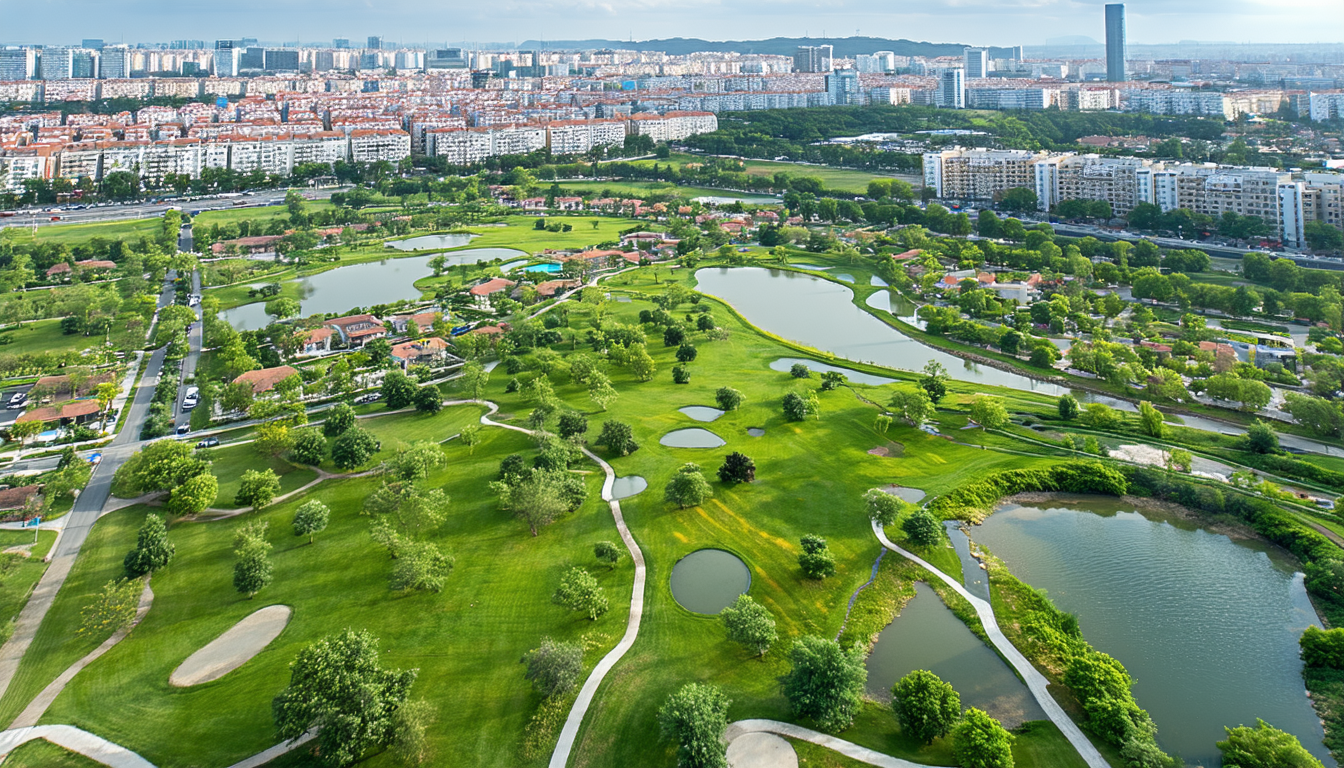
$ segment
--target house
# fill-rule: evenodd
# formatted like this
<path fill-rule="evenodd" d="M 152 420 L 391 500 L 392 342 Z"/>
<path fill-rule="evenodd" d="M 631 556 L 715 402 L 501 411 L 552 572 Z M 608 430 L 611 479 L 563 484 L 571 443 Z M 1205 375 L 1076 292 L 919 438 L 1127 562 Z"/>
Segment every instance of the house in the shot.
<path fill-rule="evenodd" d="M 589 250 L 570 256 L 562 257 L 561 261 L 582 261 L 592 264 L 600 265 L 612 257 L 623 257 L 625 251 L 615 250 Z"/>
<path fill-rule="evenodd" d="M 1031 293 L 1031 288 L 1026 283 L 1014 282 L 1012 283 L 994 283 L 986 287 L 994 291 L 1000 299 L 1009 300 L 1014 300 L 1021 304 L 1025 304 L 1029 302 Z"/>
<path fill-rule="evenodd" d="M 49 268 L 45 273 L 48 278 L 71 274 L 75 270 L 82 272 L 105 272 L 117 269 L 117 263 L 107 260 L 84 260 L 75 262 L 73 267 L 67 262 L 60 262 Z"/>
<path fill-rule="evenodd" d="M 490 307 L 490 297 L 501 291 L 506 291 L 518 284 L 511 280 L 506 280 L 501 277 L 494 277 L 478 285 L 473 285 L 469 292 L 479 307 Z"/>
<path fill-rule="evenodd" d="M 544 299 L 553 297 L 560 293 L 571 289 L 576 288 L 580 285 L 580 281 L 576 280 L 549 280 L 536 285 L 535 288 L 539 296 Z"/>
<path fill-rule="evenodd" d="M 448 362 L 453 362 L 459 360 L 448 351 L 449 345 L 442 339 L 438 337 L 430 337 L 394 345 L 391 350 L 391 357 L 404 371 L 413 365 L 425 365 L 436 367 Z"/>
<path fill-rule="evenodd" d="M 397 333 L 405 333 L 410 323 L 414 322 L 417 328 L 422 332 L 430 329 L 443 314 L 432 309 L 415 313 L 393 315 L 389 320 Z"/>
<path fill-rule="evenodd" d="M 265 235 L 244 237 L 226 241 L 217 242 L 211 245 L 212 252 L 217 255 L 223 254 L 231 247 L 235 248 L 241 254 L 266 254 L 275 252 L 276 244 L 284 237 L 280 235 Z"/>
<path fill-rule="evenodd" d="M 546 206 L 546 199 L 543 197 L 533 197 L 519 201 L 519 205 L 523 210 L 534 211 L 538 211 L 545 210 Z"/>
<path fill-rule="evenodd" d="M 1273 347 L 1262 345 L 1254 345 L 1253 361 L 1255 366 L 1262 369 L 1273 363 L 1279 363 L 1286 366 L 1290 365 L 1296 358 L 1295 350 L 1291 348 Z"/>
<path fill-rule="evenodd" d="M 287 365 L 283 365 L 278 367 L 261 369 L 246 372 L 235 378 L 233 383 L 246 382 L 250 384 L 254 395 L 259 394 L 273 390 L 276 385 L 292 376 L 298 376 L 297 370 Z"/>
<path fill-rule="evenodd" d="M 50 397 L 54 399 L 71 399 L 89 395 L 101 384 L 110 382 L 114 379 L 112 372 L 105 372 L 87 377 L 76 386 L 69 375 L 62 375 L 46 376 L 38 379 L 30 393 L 30 397 Z"/>
<path fill-rule="evenodd" d="M 385 337 L 387 333 L 382 321 L 374 316 L 367 314 L 358 314 L 325 321 L 324 326 L 334 330 L 345 344 L 352 346 L 362 346 L 372 339 Z"/>
<path fill-rule="evenodd" d="M 96 420 L 103 409 L 97 400 L 87 400 L 73 400 L 41 407 L 25 412 L 16 419 L 16 423 L 36 421 L 44 424 L 49 423 L 56 423 L 60 425 L 78 424 L 82 425 Z"/>
<path fill-rule="evenodd" d="M 301 345 L 299 356 L 311 356 L 325 354 L 331 351 L 331 340 L 335 333 L 331 328 L 323 327 L 308 331 L 304 336 Z"/>
<path fill-rule="evenodd" d="M 0 520 L 7 520 L 20 519 L 14 513 L 29 508 L 31 501 L 39 497 L 42 486 L 34 484 L 23 486 L 7 488 L 0 490 Z"/>
<path fill-rule="evenodd" d="M 582 210 L 583 206 L 583 201 L 581 197 L 557 197 L 555 200 L 555 207 L 561 210 L 568 211 L 573 211 Z"/>
<path fill-rule="evenodd" d="M 495 325 L 487 325 L 479 327 L 468 332 L 470 334 L 478 334 L 486 336 L 492 339 L 492 341 L 501 337 L 510 330 L 508 323 L 502 323 Z"/>
<path fill-rule="evenodd" d="M 892 259 L 897 262 L 915 259 L 923 253 L 921 249 L 912 249 L 892 256 Z"/>

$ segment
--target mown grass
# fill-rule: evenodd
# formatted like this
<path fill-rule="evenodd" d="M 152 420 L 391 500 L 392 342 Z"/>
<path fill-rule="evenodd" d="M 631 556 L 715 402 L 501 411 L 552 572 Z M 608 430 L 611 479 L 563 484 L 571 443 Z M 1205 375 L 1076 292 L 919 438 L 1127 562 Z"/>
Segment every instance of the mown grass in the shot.
<path fill-rule="evenodd" d="M 4 763 L 9 768 L 97 768 L 103 764 L 63 748 L 45 740 L 39 739 L 27 743 L 10 752 Z"/>
<path fill-rule="evenodd" d="M 98 237 L 110 240 L 137 240 L 141 237 L 155 238 L 161 228 L 162 217 L 91 223 L 53 224 L 38 227 L 35 236 L 28 238 L 20 238 L 35 242 L 73 245 Z"/>
<path fill-rule="evenodd" d="M 249 470 L 263 470 L 269 468 L 280 477 L 280 488 L 277 497 L 293 491 L 317 478 L 317 473 L 309 468 L 293 464 L 281 458 L 265 456 L 258 453 L 251 443 L 199 451 L 201 457 L 213 461 L 211 471 L 218 478 L 219 490 L 212 507 L 231 509 L 237 507 L 234 498 L 241 485 L 242 475 Z"/>
<path fill-rule="evenodd" d="M 561 570 L 572 564 L 593 566 L 592 543 L 617 536 L 608 509 L 597 498 L 597 475 L 591 475 L 592 497 L 583 507 L 532 538 L 521 523 L 498 511 L 488 485 L 502 456 L 531 448 L 527 437 L 499 429 L 486 431 L 473 459 L 462 447 L 449 445 L 450 465 L 429 476 L 427 486 L 444 488 L 454 500 L 451 518 L 431 537 L 457 558 L 444 593 L 399 596 L 387 588 L 391 561 L 367 536 L 368 520 L 357 511 L 377 479 L 328 481 L 308 495 L 332 507 L 331 524 L 311 546 L 289 530 L 299 499 L 235 521 L 173 525 L 169 535 L 178 549 L 174 563 L 154 576 L 155 604 L 145 621 L 124 641 L 74 680 L 43 721 L 73 723 L 139 752 L 159 766 L 225 765 L 276 743 L 269 702 L 288 682 L 287 665 L 302 646 L 345 627 L 366 628 L 380 638 L 386 666 L 421 670 L 413 695 L 430 701 L 438 715 L 431 733 L 438 760 L 476 766 L 522 765 L 519 749 L 525 724 L 538 702 L 517 661 L 545 635 L 567 640 L 588 639 L 587 663 L 592 664 L 620 636 L 626 618 L 632 569 L 628 561 L 614 571 L 592 568 L 611 596 L 612 611 L 595 623 L 550 603 Z M 268 648 L 237 671 L 215 682 L 186 689 L 170 688 L 167 676 L 186 656 L 257 608 L 283 603 L 296 609 L 291 623 Z M 231 584 L 233 530 L 247 520 L 269 521 L 276 581 L 251 601 L 237 594 Z M 126 510 L 117 545 L 91 555 L 100 561 L 128 546 L 144 510 Z M 366 764 L 392 765 L 391 755 L 378 755 Z"/>
<path fill-rule="evenodd" d="M 0 636 L 5 636 L 8 631 L 7 625 L 17 618 L 35 586 L 45 572 L 48 564 L 42 561 L 54 544 L 56 533 L 52 531 L 42 531 L 37 538 L 37 543 L 29 550 L 30 555 L 26 557 L 18 554 L 0 555 L 0 561 L 10 562 L 10 568 L 0 568 L 0 621 Z M 6 531 L 0 531 L 0 551 L 15 546 L 34 544 L 34 535 L 32 531 Z"/>

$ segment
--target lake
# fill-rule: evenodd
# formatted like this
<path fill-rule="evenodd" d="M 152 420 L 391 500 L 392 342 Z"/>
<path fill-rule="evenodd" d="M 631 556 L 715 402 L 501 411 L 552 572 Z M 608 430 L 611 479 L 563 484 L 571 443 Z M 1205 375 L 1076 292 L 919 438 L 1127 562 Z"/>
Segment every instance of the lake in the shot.
<path fill-rule="evenodd" d="M 434 255 L 421 255 L 339 267 L 299 279 L 303 317 L 318 313 L 346 313 L 355 308 L 406 300 L 418 300 L 423 293 L 412 284 L 417 280 L 431 275 L 433 270 L 427 265 Z M 272 322 L 264 309 L 265 302 L 259 301 L 219 312 L 220 316 L 238 330 L 257 330 Z M 445 256 L 449 266 L 518 256 L 520 252 L 502 248 L 481 248 L 461 251 Z"/>
<path fill-rule="evenodd" d="M 696 272 L 700 290 L 725 300 L 756 326 L 790 340 L 847 358 L 910 371 L 919 371 L 931 360 L 942 363 L 952 379 L 1003 386 L 1055 396 L 1065 393 L 1065 388 L 1014 373 L 976 364 L 914 341 L 852 303 L 853 291 L 848 287 L 801 273 L 755 267 L 736 268 L 705 268 Z"/>
<path fill-rule="evenodd" d="M 1085 637 L 1094 647 L 1117 658 L 1135 679 L 1134 695 L 1158 725 L 1160 746 L 1192 765 L 1219 765 L 1215 742 L 1224 737 L 1223 726 L 1253 725 L 1258 717 L 1298 737 L 1306 748 L 1329 765 L 1334 765 L 1322 742 L 1323 731 L 1305 693 L 1296 641 L 1307 625 L 1319 623 L 1298 573 L 1283 552 L 1257 541 L 1237 541 L 1199 528 L 1191 522 L 1138 512 L 1116 499 L 1062 496 L 1050 503 L 1000 506 L 970 537 L 1006 562 L 1013 574 L 1033 587 L 1047 590 L 1056 607 L 1077 615 Z"/>
<path fill-rule="evenodd" d="M 425 235 L 402 240 L 393 240 L 385 241 L 385 246 L 399 250 L 407 251 L 431 249 L 444 249 L 461 247 L 469 244 L 477 235 L 465 233 L 454 233 L 450 234 Z"/>

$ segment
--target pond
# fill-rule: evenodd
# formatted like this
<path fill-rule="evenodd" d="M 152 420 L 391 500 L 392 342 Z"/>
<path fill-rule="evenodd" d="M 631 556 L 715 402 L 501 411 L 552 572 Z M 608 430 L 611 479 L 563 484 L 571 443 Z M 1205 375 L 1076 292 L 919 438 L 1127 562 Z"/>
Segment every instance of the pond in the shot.
<path fill-rule="evenodd" d="M 703 422 L 711 422 L 721 417 L 725 412 L 717 408 L 702 406 L 688 406 L 677 409 L 681 412 L 696 421 Z"/>
<path fill-rule="evenodd" d="M 703 549 L 688 554 L 675 564 L 670 577 L 670 586 L 675 600 L 683 607 L 693 612 L 705 614 L 716 614 L 733 604 L 738 596 L 749 589 L 751 581 L 749 569 L 736 555 L 720 549 Z"/>
<path fill-rule="evenodd" d="M 420 255 L 345 266 L 298 279 L 303 317 L 318 313 L 346 313 L 353 309 L 405 300 L 418 300 L 423 294 L 412 283 L 433 273 L 427 262 L 435 255 Z M 269 324 L 272 319 L 264 311 L 264 302 L 259 301 L 219 312 L 221 318 L 238 330 L 257 330 Z M 447 266 L 520 256 L 521 252 L 504 248 L 478 248 L 444 255 Z"/>
<path fill-rule="evenodd" d="M 322 272 L 299 280 L 302 306 L 301 315 L 305 317 L 317 313 L 344 313 L 355 308 L 398 301 L 419 299 L 423 293 L 413 285 L 414 281 L 433 273 L 427 262 L 433 256 L 425 255 L 352 265 Z M 271 320 L 264 310 L 264 302 L 259 301 L 220 312 L 220 316 L 237 330 L 254 330 L 265 327 Z"/>
<path fill-rule="evenodd" d="M 726 441 L 710 431 L 699 428 L 690 428 L 672 431 L 666 434 L 659 441 L 661 445 L 680 448 L 716 448 L 724 445 Z"/>
<path fill-rule="evenodd" d="M 1328 765 L 1335 765 L 1322 743 L 1322 728 L 1305 693 L 1296 641 L 1308 624 L 1319 624 L 1298 572 L 1280 551 L 1256 541 L 1240 541 L 1204 530 L 1189 522 L 1136 511 L 1117 499 L 1060 496 L 1050 503 L 1026 505 L 1004 504 L 971 537 L 1006 562 L 1013 574 L 1035 588 L 1046 590 L 1059 609 L 1076 614 L 1087 641 L 1122 662 L 1136 682 L 1133 691 L 1139 705 L 1148 710 L 1158 727 L 1160 746 L 1191 764 L 1218 765 L 1215 742 L 1224 737 L 1223 726 L 1253 724 L 1258 717 L 1292 734 Z"/>
<path fill-rule="evenodd" d="M 747 431 L 748 435 L 752 437 L 762 437 L 765 433 L 765 429 L 761 428 L 748 428 Z"/>
<path fill-rule="evenodd" d="M 466 233 L 454 233 L 450 234 L 427 235 L 401 240 L 390 240 L 385 242 L 385 246 L 399 250 L 407 251 L 431 249 L 444 249 L 461 247 L 469 244 L 477 235 Z"/>
<path fill-rule="evenodd" d="M 917 308 L 915 304 L 903 296 L 892 291 L 876 291 L 866 299 L 865 304 L 872 308 L 888 312 L 903 322 L 921 330 L 925 329 L 927 323 L 916 315 Z"/>
<path fill-rule="evenodd" d="M 928 670 L 952 685 L 960 696 L 963 708 L 978 707 L 1012 728 L 1028 720 L 1045 719 L 1045 715 L 1026 687 L 996 653 L 970 631 L 927 584 L 919 582 L 915 584 L 916 595 L 904 607 L 898 617 L 881 632 L 867 659 L 867 693 L 880 701 L 890 702 L 892 686 L 901 678 L 917 669 Z"/>
<path fill-rule="evenodd" d="M 1344 449 L 1308 438 L 1275 430 L 1281 446 L 1289 450 L 1320 454 L 1337 457 L 1344 457 Z M 1221 434 L 1238 436 L 1246 434 L 1246 429 L 1241 426 L 1195 415 L 1179 414 L 1178 417 L 1187 427 Z"/>
<path fill-rule="evenodd" d="M 916 342 L 853 304 L 850 288 L 816 277 L 794 272 L 753 267 L 739 268 L 705 268 L 696 272 L 700 290 L 725 300 L 756 326 L 785 338 L 846 358 L 911 371 L 920 371 L 928 361 L 939 361 L 954 379 L 1003 386 L 1057 396 L 1068 390 L 1062 387 L 996 368 L 978 365 Z"/>
<path fill-rule="evenodd" d="M 889 485 L 880 490 L 895 496 L 910 504 L 919 504 L 926 497 L 926 492 L 920 489 L 896 485 Z"/>
<path fill-rule="evenodd" d="M 613 499 L 619 500 L 631 497 L 644 491 L 648 484 L 644 477 L 632 475 L 617 478 L 613 481 L 612 492 Z"/>

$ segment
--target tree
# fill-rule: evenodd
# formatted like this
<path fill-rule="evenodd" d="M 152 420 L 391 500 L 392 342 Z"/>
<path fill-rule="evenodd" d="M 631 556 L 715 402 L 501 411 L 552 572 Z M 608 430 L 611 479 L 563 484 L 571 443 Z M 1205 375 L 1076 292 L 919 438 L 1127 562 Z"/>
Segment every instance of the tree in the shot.
<path fill-rule="evenodd" d="M 125 570 L 129 577 L 136 578 L 168 565 L 174 556 L 175 546 L 168 541 L 166 526 L 162 518 L 152 513 L 147 515 L 138 532 L 136 546 L 125 557 L 123 563 Z"/>
<path fill-rule="evenodd" d="M 44 428 L 43 422 L 36 420 L 12 423 L 8 428 L 11 438 L 19 442 L 20 449 L 21 451 L 27 440 L 40 434 Z"/>
<path fill-rule="evenodd" d="M 282 421 L 271 421 L 256 425 L 255 436 L 252 444 L 254 449 L 263 456 L 277 457 L 294 447 L 295 440 L 289 425 Z"/>
<path fill-rule="evenodd" d="M 273 700 L 273 713 L 280 738 L 292 741 L 315 729 L 317 734 L 319 760 L 329 766 L 343 766 L 355 762 L 370 748 L 388 744 L 392 740 L 394 719 L 406 700 L 419 670 L 386 670 L 381 667 L 377 640 L 366 631 L 349 630 L 329 636 L 301 650 L 291 666 L 291 684 Z"/>
<path fill-rule="evenodd" d="M 998 398 L 986 396 L 978 396 L 972 403 L 970 417 L 984 429 L 1001 429 L 1007 425 L 1009 421 L 1007 412 L 1002 400 Z"/>
<path fill-rule="evenodd" d="M 459 435 L 461 442 L 469 448 L 469 455 L 474 455 L 474 447 L 481 442 L 481 427 L 477 424 L 472 424 L 463 427 Z"/>
<path fill-rule="evenodd" d="M 606 446 L 610 451 L 618 456 L 626 456 L 639 448 L 633 437 L 633 430 L 630 425 L 614 420 L 609 420 L 604 423 L 596 444 Z"/>
<path fill-rule="evenodd" d="M 271 546 L 265 539 L 266 523 L 254 526 L 250 525 L 243 528 L 237 538 L 235 549 L 236 561 L 234 569 L 233 583 L 237 591 L 251 599 L 273 580 L 273 567 L 269 557 Z"/>
<path fill-rule="evenodd" d="M 744 646 L 754 652 L 756 656 L 763 656 L 777 639 L 776 622 L 769 610 L 757 603 L 748 594 L 740 594 L 733 605 L 722 610 L 720 614 L 728 639 Z"/>
<path fill-rule="evenodd" d="M 1270 726 L 1258 718 L 1256 728 L 1241 726 L 1234 728 L 1225 728 L 1228 739 L 1215 743 L 1222 755 L 1222 765 L 1226 768 L 1321 768 L 1322 763 L 1303 747 L 1295 736 Z"/>
<path fill-rule="evenodd" d="M 1057 403 L 1057 407 L 1060 418 L 1070 421 L 1078 417 L 1079 412 L 1079 402 L 1071 394 L 1067 394 L 1060 397 Z"/>
<path fill-rule="evenodd" d="M 339 403 L 327 411 L 323 424 L 323 434 L 329 437 L 338 437 L 354 427 L 356 422 L 356 415 L 352 407 L 345 403 Z"/>
<path fill-rule="evenodd" d="M 571 610 L 586 613 L 591 620 L 596 620 L 608 610 L 609 606 L 605 593 L 591 574 L 579 567 L 571 567 L 564 575 L 559 586 L 553 596 L 554 602 Z"/>
<path fill-rule="evenodd" d="M 663 739 L 676 739 L 678 746 L 678 767 L 683 768 L 726 768 L 726 746 L 722 739 L 727 726 L 727 713 L 730 702 L 719 688 L 707 684 L 689 683 L 670 695 L 658 712 L 658 720 Z"/>
<path fill-rule="evenodd" d="M 416 391 L 414 397 L 414 406 L 417 412 L 431 414 L 436 414 L 443 408 L 442 396 L 437 386 L 432 384 L 420 387 Z"/>
<path fill-rule="evenodd" d="M 676 359 L 682 363 L 688 363 L 694 361 L 698 355 L 698 351 L 696 347 L 687 343 L 683 343 L 678 349 L 676 353 Z"/>
<path fill-rule="evenodd" d="M 690 367 L 680 363 L 672 368 L 672 376 L 674 384 L 689 384 L 691 377 Z"/>
<path fill-rule="evenodd" d="M 1037 196 L 1034 190 L 1027 187 L 1013 187 L 1002 192 L 1000 201 L 1003 208 L 1008 211 L 1021 212 L 1035 211 L 1037 207 Z"/>
<path fill-rule="evenodd" d="M 587 432 L 588 428 L 587 418 L 579 411 L 567 410 L 560 415 L 558 426 L 558 433 L 561 438 L 572 441 L 582 443 Z"/>
<path fill-rule="evenodd" d="M 1011 748 L 1015 739 L 998 721 L 979 709 L 973 708 L 966 711 L 962 719 L 952 730 L 953 748 L 958 764 L 964 768 L 1013 768 L 1014 763 Z"/>
<path fill-rule="evenodd" d="M 959 696 L 952 686 L 930 671 L 914 670 L 896 682 L 892 690 L 892 705 L 903 732 L 909 733 L 924 744 L 930 744 L 936 739 L 947 735 L 961 717 L 961 702 Z"/>
<path fill-rule="evenodd" d="M 902 523 L 902 529 L 912 543 L 922 546 L 929 546 L 942 541 L 942 527 L 931 513 L 924 509 L 915 509 Z"/>
<path fill-rule="evenodd" d="M 331 454 L 333 461 L 337 468 L 345 470 L 351 470 L 368 462 L 379 449 L 379 443 L 370 433 L 360 428 L 353 428 L 342 434 L 332 445 Z"/>
<path fill-rule="evenodd" d="M 824 538 L 813 534 L 806 534 L 801 539 L 801 545 L 802 551 L 798 557 L 800 567 L 809 578 L 821 580 L 836 573 L 834 559 Z"/>
<path fill-rule="evenodd" d="M 430 542 L 411 541 L 402 543 L 397 549 L 397 554 L 390 580 L 390 588 L 395 591 L 415 590 L 437 592 L 441 591 L 445 580 L 454 566 L 454 559 L 440 550 L 437 545 Z"/>
<path fill-rule="evenodd" d="M 248 470 L 243 473 L 239 489 L 236 494 L 234 502 L 238 507 L 250 507 L 256 510 L 263 509 L 271 503 L 280 489 L 279 477 L 274 470 L 268 468 L 264 470 Z"/>
<path fill-rule="evenodd" d="M 724 386 L 717 390 L 715 396 L 717 405 L 721 410 L 728 411 L 737 410 L 745 400 L 743 394 L 739 391 L 730 387 Z"/>
<path fill-rule="evenodd" d="M 383 378 L 383 398 L 387 403 L 387 408 L 394 410 L 406 408 L 415 403 L 415 383 L 405 374 L 398 370 L 389 370 Z"/>
<path fill-rule="evenodd" d="M 717 472 L 720 481 L 726 484 L 754 482 L 756 468 L 753 460 L 740 452 L 734 452 L 727 455 L 723 463 L 719 468 Z"/>
<path fill-rule="evenodd" d="M 791 365 L 790 374 L 793 378 L 805 379 L 811 377 L 811 370 L 805 363 L 795 363 Z"/>
<path fill-rule="evenodd" d="M 556 480 L 561 473 L 552 473 L 536 470 L 523 470 L 524 474 L 520 473 L 511 481 L 493 482 L 492 487 L 499 493 L 501 508 L 514 512 L 515 516 L 527 523 L 530 531 L 534 537 L 538 535 L 540 528 L 547 525 L 567 510 L 568 506 L 561 494 L 561 489 Z"/>
<path fill-rule="evenodd" d="M 656 370 L 656 365 L 643 344 L 634 344 L 629 351 L 628 365 L 632 374 L 641 382 L 651 381 L 654 377 Z"/>
<path fill-rule="evenodd" d="M 321 464 L 326 457 L 327 447 L 327 442 L 325 437 L 315 429 L 301 429 L 294 433 L 293 447 L 291 453 L 292 458 L 299 463 L 314 466 Z"/>
<path fill-rule="evenodd" d="M 1258 420 L 1247 428 L 1246 441 L 1247 449 L 1255 453 L 1264 454 L 1270 454 L 1279 452 L 1279 440 L 1277 435 L 1270 426 L 1262 421 Z"/>
<path fill-rule="evenodd" d="M 192 477 L 172 491 L 166 507 L 171 515 L 178 516 L 198 514 L 206 509 L 216 498 L 218 491 L 218 480 L 213 474 L 204 473 Z"/>
<path fill-rule="evenodd" d="M 711 487 L 703 475 L 698 464 L 686 463 L 677 472 L 665 487 L 664 500 L 669 503 L 673 503 L 682 509 L 702 504 L 705 499 L 713 495 Z"/>
<path fill-rule="evenodd" d="M 77 632 L 79 636 L 93 638 L 104 638 L 132 624 L 138 612 L 139 602 L 146 585 L 138 578 L 109 580 L 95 598 L 84 606 L 81 611 L 81 623 Z"/>
<path fill-rule="evenodd" d="M 809 412 L 807 400 L 797 392 L 789 392 L 784 397 L 782 401 L 782 407 L 784 415 L 789 421 L 804 421 Z"/>
<path fill-rule="evenodd" d="M 1090 403 L 1084 408 L 1083 421 L 1091 428 L 1104 431 L 1112 431 L 1119 428 L 1123 420 L 1119 411 L 1101 403 Z"/>
<path fill-rule="evenodd" d="M 598 561 L 608 564 L 609 568 L 613 570 L 622 558 L 622 549 L 612 542 L 602 541 L 594 544 L 594 555 Z"/>
<path fill-rule="evenodd" d="M 798 639 L 790 650 L 791 669 L 783 678 L 783 690 L 795 714 L 813 719 L 823 730 L 839 731 L 849 726 L 860 705 L 867 677 L 863 649 L 857 645 L 848 650 L 843 649 L 837 641 L 814 636 L 805 636 Z"/>
<path fill-rule="evenodd" d="M 460 380 L 462 386 L 470 395 L 472 399 L 480 399 L 489 380 L 490 373 L 480 362 L 474 360 L 464 363 L 461 373 Z"/>
<path fill-rule="evenodd" d="M 544 636 L 539 647 L 526 653 L 522 661 L 526 664 L 525 679 L 531 681 L 535 689 L 544 697 L 563 696 L 574 688 L 582 672 L 583 649 L 578 643 L 558 642 Z"/>
<path fill-rule="evenodd" d="M 876 488 L 867 490 L 863 497 L 867 513 L 871 520 L 882 526 L 890 525 L 895 521 L 905 504 L 899 497 Z"/>
<path fill-rule="evenodd" d="M 924 375 L 919 381 L 919 386 L 927 393 L 930 400 L 936 405 L 946 394 L 946 382 L 948 376 L 944 367 L 936 361 L 930 360 L 923 369 Z"/>
<path fill-rule="evenodd" d="M 265 303 L 264 308 L 266 314 L 279 320 L 295 317 L 299 315 L 301 311 L 301 306 L 299 301 L 295 299 L 287 297 L 280 297 L 271 300 Z"/>
<path fill-rule="evenodd" d="M 302 536 L 307 535 L 311 544 L 316 533 L 322 532 L 328 525 L 330 510 L 323 502 L 314 499 L 306 502 L 299 507 L 295 514 L 293 522 L 293 528 L 295 536 Z"/>
<path fill-rule="evenodd" d="M 153 442 L 137 452 L 116 471 L 113 485 L 132 495 L 157 491 L 171 491 L 196 475 L 208 472 L 210 468 L 209 462 L 193 454 L 193 448 L 186 443 L 171 440 Z"/>
<path fill-rule="evenodd" d="M 936 412 L 933 402 L 924 388 L 918 388 L 911 390 L 898 390 L 893 394 L 889 406 L 893 412 L 914 427 L 918 427 L 933 418 Z"/>
<path fill-rule="evenodd" d="M 1164 417 L 1160 411 L 1147 401 L 1141 401 L 1139 407 L 1139 413 L 1142 432 L 1151 437 L 1161 439 L 1165 433 Z"/>

